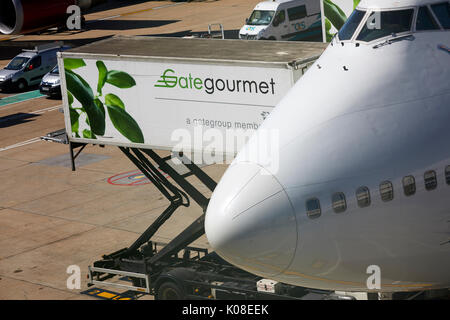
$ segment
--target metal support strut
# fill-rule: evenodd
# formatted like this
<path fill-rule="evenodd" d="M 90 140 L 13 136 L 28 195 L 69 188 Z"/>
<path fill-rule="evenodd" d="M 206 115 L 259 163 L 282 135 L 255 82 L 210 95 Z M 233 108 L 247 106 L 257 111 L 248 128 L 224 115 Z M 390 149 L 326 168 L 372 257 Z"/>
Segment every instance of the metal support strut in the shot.
<path fill-rule="evenodd" d="M 172 157 L 161 158 L 157 153 L 152 150 L 120 147 L 120 149 L 136 166 L 158 189 L 170 202 L 169 206 L 163 212 L 142 234 L 130 247 L 118 251 L 112 254 L 103 256 L 104 259 L 113 259 L 129 257 L 134 253 L 143 245 L 148 242 L 157 231 L 173 214 L 180 206 L 188 207 L 190 204 L 189 196 L 201 206 L 205 213 L 209 200 L 184 178 L 190 175 L 194 175 L 208 187 L 211 191 L 214 190 L 216 183 L 197 166 L 195 164 L 189 163 L 189 159 L 181 155 L 180 157 L 186 167 L 190 170 L 190 174 L 181 175 L 166 162 Z M 175 253 L 204 234 L 204 214 L 199 218 L 158 253 L 146 260 L 146 262 L 153 263 L 162 258 Z M 174 185 L 161 173 L 159 169 L 168 174 L 184 191 Z M 158 165 L 158 169 L 147 157 L 148 156 Z"/>

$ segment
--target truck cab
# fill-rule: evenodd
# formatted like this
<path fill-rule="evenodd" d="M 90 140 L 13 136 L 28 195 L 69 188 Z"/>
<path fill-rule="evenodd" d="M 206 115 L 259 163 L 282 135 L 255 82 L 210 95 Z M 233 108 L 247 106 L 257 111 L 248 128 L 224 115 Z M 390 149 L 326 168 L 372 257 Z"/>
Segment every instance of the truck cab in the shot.
<path fill-rule="evenodd" d="M 244 25 L 240 30 L 239 35 L 239 39 L 250 40 L 279 40 L 292 41 L 296 40 L 311 41 L 322 41 L 322 30 L 320 1 L 314 0 L 275 0 L 271 1 L 266 1 L 258 3 Z"/>
<path fill-rule="evenodd" d="M 38 47 L 32 50 L 25 50 L 11 60 L 9 64 L 2 70 L 0 70 L 0 89 L 4 90 L 17 89 L 21 91 L 26 89 L 27 87 L 39 84 L 44 75 L 51 71 L 57 65 L 57 58 L 56 53 L 59 51 L 63 51 L 68 49 L 71 47 L 65 46 L 59 45 L 46 45 Z"/>

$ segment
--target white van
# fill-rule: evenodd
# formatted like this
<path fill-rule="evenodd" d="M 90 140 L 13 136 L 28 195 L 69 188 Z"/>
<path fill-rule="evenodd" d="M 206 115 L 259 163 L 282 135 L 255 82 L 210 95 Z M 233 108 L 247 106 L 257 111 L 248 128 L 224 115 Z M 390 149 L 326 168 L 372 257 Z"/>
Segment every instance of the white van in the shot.
<path fill-rule="evenodd" d="M 56 52 L 66 50 L 70 48 L 69 46 L 64 46 L 61 44 L 51 44 L 37 47 L 33 50 L 25 50 L 14 58 L 11 61 L 3 70 L 0 70 L 0 89 L 5 90 L 16 89 L 23 90 L 30 86 L 36 85 L 40 83 L 42 78 L 56 66 L 57 62 Z"/>
<path fill-rule="evenodd" d="M 308 41 L 322 41 L 322 28 L 320 0 L 271 0 L 262 2 L 256 5 L 250 17 L 246 19 L 246 23 L 241 29 L 239 33 L 239 38 L 247 40 L 280 40 L 293 41 L 297 40 Z"/>

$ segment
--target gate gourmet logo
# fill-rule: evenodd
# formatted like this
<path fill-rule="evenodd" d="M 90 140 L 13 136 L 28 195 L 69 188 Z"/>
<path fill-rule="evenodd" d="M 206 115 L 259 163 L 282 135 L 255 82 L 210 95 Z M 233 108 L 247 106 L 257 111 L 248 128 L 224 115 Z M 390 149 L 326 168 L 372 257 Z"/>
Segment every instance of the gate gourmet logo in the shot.
<path fill-rule="evenodd" d="M 200 91 L 204 90 L 208 94 L 213 94 L 218 91 L 222 93 L 224 91 L 238 93 L 265 94 L 275 94 L 275 83 L 272 77 L 269 81 L 242 80 L 238 80 L 206 78 L 202 79 L 198 77 L 193 77 L 191 73 L 187 76 L 176 76 L 174 69 L 166 69 L 154 86 L 161 88 L 172 88 L 179 87 L 177 88 L 196 90 Z"/>

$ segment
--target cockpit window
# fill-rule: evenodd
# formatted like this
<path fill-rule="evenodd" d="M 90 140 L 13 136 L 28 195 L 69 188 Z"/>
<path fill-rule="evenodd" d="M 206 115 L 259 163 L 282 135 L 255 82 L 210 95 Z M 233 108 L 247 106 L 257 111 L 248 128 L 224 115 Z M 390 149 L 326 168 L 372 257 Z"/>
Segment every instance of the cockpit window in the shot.
<path fill-rule="evenodd" d="M 426 6 L 423 6 L 419 8 L 416 25 L 416 31 L 433 30 L 438 30 L 440 29 L 438 25 L 435 21 L 433 17 Z"/>
<path fill-rule="evenodd" d="M 366 12 L 364 11 L 358 10 L 354 10 L 350 17 L 348 19 L 345 23 L 340 30 L 338 34 L 339 38 L 339 40 L 343 41 L 344 40 L 350 40 L 358 27 L 360 24 Z"/>
<path fill-rule="evenodd" d="M 374 12 L 368 17 L 367 21 L 364 25 L 362 30 L 358 36 L 356 40 L 361 41 L 368 42 L 391 35 L 406 32 L 411 30 L 412 19 L 413 17 L 414 9 L 409 9 L 405 10 L 401 10 L 378 12 Z"/>
<path fill-rule="evenodd" d="M 434 13 L 439 21 L 441 25 L 444 29 L 450 29 L 450 3 L 446 2 L 445 2 L 443 3 L 442 3 L 431 5 L 431 7 Z"/>
<path fill-rule="evenodd" d="M 251 15 L 247 22 L 247 25 L 269 25 L 275 13 L 275 11 L 258 10 L 254 10 Z"/>

